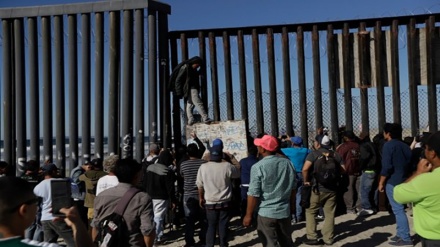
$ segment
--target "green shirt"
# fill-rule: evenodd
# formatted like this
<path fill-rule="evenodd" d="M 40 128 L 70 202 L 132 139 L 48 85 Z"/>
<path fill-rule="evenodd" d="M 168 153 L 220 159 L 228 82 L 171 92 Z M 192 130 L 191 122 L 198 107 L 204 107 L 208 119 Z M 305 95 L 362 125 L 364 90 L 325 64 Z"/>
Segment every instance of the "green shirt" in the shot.
<path fill-rule="evenodd" d="M 438 168 L 429 173 L 420 174 L 409 182 L 397 185 L 394 189 L 394 199 L 399 203 L 413 203 L 414 226 L 415 232 L 424 238 L 432 240 L 440 240 L 440 185 L 439 181 L 440 177 L 440 168 Z"/>
<path fill-rule="evenodd" d="M 259 198 L 260 202 L 258 213 L 261 216 L 276 219 L 284 219 L 290 217 L 290 197 L 292 192 L 296 187 L 296 173 L 290 160 L 286 158 L 277 156 L 267 156 L 252 166 L 251 171 L 248 195 Z"/>
<path fill-rule="evenodd" d="M 0 239 L 0 246 L 5 247 L 24 247 L 35 246 L 54 247 L 59 247 L 59 245 L 52 243 L 32 241 L 27 239 L 23 239 L 19 237 L 11 237 L 13 238 Z"/>

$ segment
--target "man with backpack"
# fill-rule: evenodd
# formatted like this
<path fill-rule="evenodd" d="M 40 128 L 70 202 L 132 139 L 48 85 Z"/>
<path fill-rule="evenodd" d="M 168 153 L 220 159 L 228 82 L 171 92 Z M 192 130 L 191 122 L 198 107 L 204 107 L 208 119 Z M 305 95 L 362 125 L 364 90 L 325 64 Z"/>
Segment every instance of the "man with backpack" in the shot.
<path fill-rule="evenodd" d="M 134 188 L 137 185 L 141 170 L 141 165 L 136 160 L 128 159 L 120 159 L 115 163 L 114 173 L 119 180 L 119 184 L 102 192 L 95 198 L 94 205 L 95 211 L 94 218 L 91 224 L 93 228 L 92 237 L 96 242 L 100 242 L 104 241 L 108 233 L 111 237 L 108 245 L 109 247 L 120 246 L 152 247 L 155 236 L 155 224 L 153 218 L 153 206 L 151 197 L 146 193 Z M 115 213 L 119 208 L 123 208 L 119 214 L 122 215 L 122 219 L 117 217 Z M 114 228 L 114 232 L 109 231 L 108 228 Z M 108 223 L 110 220 L 114 225 Z"/>
<path fill-rule="evenodd" d="M 346 182 L 348 182 L 347 190 L 344 194 L 344 200 L 346 207 L 347 213 L 352 214 L 357 214 L 356 201 L 357 193 L 359 190 L 359 186 L 360 182 L 359 178 L 361 174 L 361 169 L 359 161 L 360 153 L 360 147 L 357 141 L 357 138 L 353 132 L 354 131 L 346 131 L 342 134 L 343 138 L 343 143 L 337 147 L 336 151 L 342 158 L 345 166 L 346 172 L 344 178 Z"/>
<path fill-rule="evenodd" d="M 360 209 L 361 209 L 358 213 L 359 216 L 365 216 L 374 214 L 374 209 L 376 205 L 372 206 L 370 198 L 372 187 L 376 177 L 376 173 L 378 169 L 378 157 L 376 148 L 370 139 L 368 132 L 362 132 L 359 137 L 360 141 L 360 162 L 362 173 L 360 180 L 360 195 L 359 199 L 360 203 Z"/>
<path fill-rule="evenodd" d="M 186 102 L 187 100 L 186 110 L 188 125 L 194 124 L 193 109 L 196 108 L 199 113 L 202 117 L 202 122 L 208 124 L 213 121 L 208 117 L 208 115 L 199 94 L 200 88 L 198 68 L 202 66 L 203 61 L 199 56 L 195 56 L 190 59 L 183 62 L 176 66 L 170 76 L 170 80 L 168 86 L 169 90 L 173 92 L 175 97 L 182 98 L 182 96 Z"/>
<path fill-rule="evenodd" d="M 321 232 L 323 237 L 322 241 L 327 245 L 333 244 L 334 232 L 334 222 L 336 207 L 336 194 L 340 177 L 344 170 L 343 161 L 339 154 L 331 150 L 331 141 L 327 135 L 317 135 L 314 144 L 315 151 L 311 152 L 307 157 L 302 170 L 304 181 L 304 186 L 313 186 L 310 197 L 310 205 L 306 210 L 306 228 L 307 240 L 304 241 L 304 244 L 311 245 L 320 245 L 322 242 L 318 237 L 316 229 L 317 226 L 315 218 L 318 214 L 319 209 L 322 205 L 325 216 L 324 224 Z"/>

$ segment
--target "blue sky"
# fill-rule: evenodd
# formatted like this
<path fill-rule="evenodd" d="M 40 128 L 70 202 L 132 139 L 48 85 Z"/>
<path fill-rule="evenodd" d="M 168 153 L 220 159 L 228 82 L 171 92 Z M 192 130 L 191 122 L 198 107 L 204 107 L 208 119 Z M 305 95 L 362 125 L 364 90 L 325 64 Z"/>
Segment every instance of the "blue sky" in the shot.
<path fill-rule="evenodd" d="M 169 21 L 170 30 L 194 29 L 222 27 L 231 27 L 293 23 L 339 20 L 416 14 L 431 12 L 440 12 L 440 0 L 370 0 L 366 1 L 358 0 L 310 0 L 304 1 L 282 0 L 271 1 L 265 0 L 224 0 L 220 1 L 206 0 L 164 0 L 163 2 L 171 5 L 172 11 Z M 38 2 L 39 5 L 84 2 L 94 2 L 90 0 L 16 0 L 12 1 L 2 0 L 0 3 L 0 8 L 27 6 L 33 6 Z"/>

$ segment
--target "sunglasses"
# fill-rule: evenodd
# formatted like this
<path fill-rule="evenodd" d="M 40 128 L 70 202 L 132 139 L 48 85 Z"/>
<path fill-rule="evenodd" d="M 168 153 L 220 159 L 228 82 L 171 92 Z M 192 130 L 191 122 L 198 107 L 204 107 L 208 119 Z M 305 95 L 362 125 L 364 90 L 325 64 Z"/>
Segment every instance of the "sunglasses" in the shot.
<path fill-rule="evenodd" d="M 32 204 L 38 205 L 38 204 L 40 200 L 38 197 L 36 197 L 34 198 L 29 200 L 19 204 L 19 205 L 10 209 L 10 211 L 11 213 L 16 211 L 17 210 L 24 204 L 29 205 L 34 205 Z"/>

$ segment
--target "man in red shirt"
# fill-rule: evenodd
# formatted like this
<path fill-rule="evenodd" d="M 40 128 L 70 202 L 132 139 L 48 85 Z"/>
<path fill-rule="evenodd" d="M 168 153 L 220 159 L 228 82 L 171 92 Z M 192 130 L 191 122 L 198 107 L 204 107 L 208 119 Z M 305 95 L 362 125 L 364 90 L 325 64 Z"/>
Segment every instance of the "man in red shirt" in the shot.
<path fill-rule="evenodd" d="M 356 214 L 356 202 L 355 198 L 359 190 L 360 181 L 361 169 L 359 161 L 360 155 L 360 146 L 356 139 L 358 139 L 355 134 L 351 131 L 345 131 L 343 134 L 343 143 L 337 147 L 336 151 L 342 158 L 345 165 L 346 172 L 344 180 L 348 181 L 348 185 L 347 190 L 344 194 L 344 199 L 347 211 L 347 213 Z"/>

